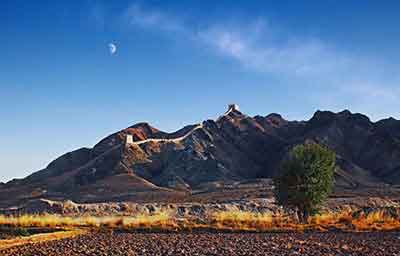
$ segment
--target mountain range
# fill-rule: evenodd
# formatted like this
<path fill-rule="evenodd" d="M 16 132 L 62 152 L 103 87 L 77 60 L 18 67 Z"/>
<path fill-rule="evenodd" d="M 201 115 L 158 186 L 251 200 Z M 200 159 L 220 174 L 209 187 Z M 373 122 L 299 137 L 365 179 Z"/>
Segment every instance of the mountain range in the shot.
<path fill-rule="evenodd" d="M 309 121 L 289 121 L 274 113 L 264 116 L 259 115 L 252 117 L 242 113 L 237 105 L 231 104 L 227 112 L 215 120 L 206 120 L 199 124 L 189 125 L 173 133 L 163 132 L 146 123 L 139 123 L 110 135 L 101 140 L 92 148 L 83 148 L 64 154 L 50 163 L 45 169 L 35 172 L 27 177 L 0 184 L 0 206 L 10 206 L 33 198 L 67 199 L 86 202 L 95 201 L 150 199 L 157 196 L 180 195 L 203 189 L 212 185 L 271 178 L 279 172 L 279 164 L 287 152 L 295 145 L 309 141 L 324 144 L 337 153 L 337 165 L 335 179 L 336 187 L 354 190 L 362 188 L 395 186 L 400 184 L 400 121 L 393 118 L 373 122 L 365 115 L 346 110 L 336 113 L 328 111 L 317 111 Z"/>

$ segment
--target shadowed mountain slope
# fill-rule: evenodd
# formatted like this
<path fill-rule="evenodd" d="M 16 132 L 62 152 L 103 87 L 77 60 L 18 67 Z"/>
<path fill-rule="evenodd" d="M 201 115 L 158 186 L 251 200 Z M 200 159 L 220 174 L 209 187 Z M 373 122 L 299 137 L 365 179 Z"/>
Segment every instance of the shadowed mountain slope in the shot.
<path fill-rule="evenodd" d="M 372 123 L 365 115 L 352 113 L 347 110 L 337 113 L 326 111 L 317 111 L 309 121 L 287 121 L 278 114 L 251 117 L 241 112 L 236 105 L 230 105 L 229 110 L 215 121 L 208 120 L 198 124 L 187 126 L 173 133 L 162 132 L 146 123 L 137 124 L 108 136 L 95 145 L 92 149 L 86 148 L 79 149 L 61 156 L 49 164 L 46 168 L 20 180 L 14 180 L 0 186 L 0 206 L 14 204 L 33 198 L 72 199 L 78 201 L 100 201 L 130 199 L 149 194 L 165 197 L 176 196 L 195 190 L 203 185 L 218 182 L 228 183 L 261 178 L 271 178 L 277 173 L 280 162 L 285 155 L 294 145 L 308 141 L 313 141 L 326 145 L 337 153 L 336 186 L 351 189 L 385 186 L 389 184 L 400 184 L 400 121 L 391 118 Z M 9 195 L 14 195 L 11 200 Z"/>

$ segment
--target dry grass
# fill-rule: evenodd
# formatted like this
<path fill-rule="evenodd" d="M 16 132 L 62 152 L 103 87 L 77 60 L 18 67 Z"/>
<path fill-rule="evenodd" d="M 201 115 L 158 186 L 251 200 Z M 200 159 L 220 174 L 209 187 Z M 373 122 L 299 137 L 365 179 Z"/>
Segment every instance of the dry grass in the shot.
<path fill-rule="evenodd" d="M 309 229 L 324 230 L 337 229 L 351 231 L 395 230 L 400 230 L 400 209 L 383 209 L 381 210 L 375 210 L 354 212 L 347 210 L 336 213 L 327 213 L 315 216 L 309 219 L 309 224 L 300 224 L 294 219 L 288 216 L 280 215 L 273 215 L 265 213 L 258 213 L 242 211 L 224 211 L 212 213 L 205 219 L 201 221 L 198 219 L 177 219 L 173 213 L 169 212 L 157 212 L 153 214 L 141 214 L 134 216 L 118 216 L 96 217 L 89 216 L 79 217 L 68 217 L 57 215 L 52 215 L 46 214 L 42 215 L 0 216 L 0 225 L 20 227 L 39 227 L 62 228 L 75 228 L 80 227 L 99 228 L 103 227 L 110 228 L 139 229 L 166 230 L 175 230 L 205 228 L 225 230 L 260 231 L 291 230 L 304 230 Z"/>
<path fill-rule="evenodd" d="M 343 211 L 338 213 L 332 214 L 333 213 L 327 214 L 318 215 L 310 219 L 311 226 L 315 226 L 321 229 L 337 228 L 343 230 L 369 231 L 378 230 L 392 231 L 396 230 L 400 230 L 400 209 L 392 209 L 392 211 L 384 210 L 380 210 L 369 212 L 361 212 Z"/>
<path fill-rule="evenodd" d="M 344 211 L 336 213 L 326 213 L 314 216 L 310 218 L 308 224 L 301 224 L 292 218 L 283 216 L 274 216 L 267 214 L 254 213 L 239 211 L 219 212 L 214 215 L 212 224 L 215 228 L 237 230 L 269 231 L 280 230 L 302 230 L 311 229 L 324 231 L 334 229 L 350 231 L 389 231 L 400 230 L 400 209 L 393 209 L 390 211 L 384 209 L 369 212 L 359 211 L 361 212 Z"/>
<path fill-rule="evenodd" d="M 257 213 L 241 211 L 224 211 L 215 213 L 212 218 L 212 226 L 218 229 L 241 230 L 254 231 L 261 230 L 259 231 L 268 230 L 273 230 L 282 228 L 286 225 L 291 221 L 286 217 L 273 215 L 265 213 Z"/>
<path fill-rule="evenodd" d="M 134 216 L 108 216 L 100 217 L 88 216 L 70 217 L 58 215 L 45 214 L 37 215 L 6 216 L 0 216 L 0 225 L 4 225 L 18 227 L 39 227 L 62 228 L 84 227 L 95 228 L 104 227 L 115 228 L 119 227 L 130 228 L 170 228 L 175 227 L 175 223 L 169 212 L 157 212 L 153 214 L 142 214 Z"/>
<path fill-rule="evenodd" d="M 31 243 L 33 243 L 49 241 L 67 238 L 87 233 L 87 231 L 83 230 L 72 230 L 70 231 L 63 231 L 51 233 L 40 234 L 34 235 L 27 237 L 19 237 L 14 239 L 4 240 L 0 240 L 0 250 L 3 250 L 9 248 L 26 244 Z"/>

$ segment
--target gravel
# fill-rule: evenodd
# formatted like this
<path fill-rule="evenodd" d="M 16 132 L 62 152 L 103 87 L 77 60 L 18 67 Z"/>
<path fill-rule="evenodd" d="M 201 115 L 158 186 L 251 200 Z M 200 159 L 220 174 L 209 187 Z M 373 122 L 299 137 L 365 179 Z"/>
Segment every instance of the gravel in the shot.
<path fill-rule="evenodd" d="M 81 255 L 152 255 L 213 255 L 217 256 L 226 255 L 232 256 L 241 255 L 277 255 L 281 256 L 290 255 L 320 255 L 329 256 L 344 255 L 349 256 L 358 255 L 379 256 L 383 255 L 400 256 L 400 232 L 343 233 L 337 232 L 281 233 L 219 233 L 205 232 L 183 233 L 139 233 L 109 232 L 95 232 L 88 234 L 56 241 L 45 242 L 38 244 L 29 244 L 1 251 L 0 255 L 9 256 L 32 255 L 39 256 L 66 255 L 70 256 Z"/>

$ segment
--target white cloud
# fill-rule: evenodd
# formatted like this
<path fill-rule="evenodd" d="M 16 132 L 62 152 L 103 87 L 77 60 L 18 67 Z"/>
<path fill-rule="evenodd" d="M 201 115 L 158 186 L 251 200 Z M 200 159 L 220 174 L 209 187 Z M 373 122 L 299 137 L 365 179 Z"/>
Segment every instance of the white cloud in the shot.
<path fill-rule="evenodd" d="M 214 47 L 221 54 L 234 59 L 245 66 L 256 70 L 262 72 L 291 75 L 296 76 L 303 76 L 329 72 L 329 70 L 336 67 L 340 63 L 344 64 L 347 60 L 344 58 L 338 58 L 324 45 L 320 42 L 315 40 L 298 43 L 287 42 L 280 45 L 276 45 L 265 38 L 256 40 L 254 35 L 245 31 L 232 31 L 217 27 L 214 27 L 207 30 L 198 32 L 199 37 L 206 43 Z"/>
<path fill-rule="evenodd" d="M 177 16 L 156 10 L 147 10 L 136 4 L 130 7 L 125 14 L 125 17 L 131 25 L 147 29 L 153 29 L 164 32 L 166 36 L 180 35 L 179 39 L 184 39 L 206 48 L 218 55 L 234 60 L 246 69 L 263 73 L 287 80 L 294 84 L 306 84 L 319 87 L 321 98 L 320 105 L 330 107 L 321 100 L 328 98 L 326 94 L 329 90 L 338 97 L 337 101 L 342 101 L 353 106 L 364 106 L 370 108 L 371 101 L 379 101 L 389 109 L 400 107 L 399 99 L 400 95 L 397 85 L 400 81 L 399 77 L 393 77 L 393 73 L 387 72 L 385 64 L 376 63 L 372 60 L 364 58 L 343 52 L 323 41 L 317 38 L 304 38 L 291 35 L 281 36 L 274 27 L 270 26 L 265 20 L 259 18 L 247 23 L 243 23 L 239 26 L 226 24 L 222 21 L 217 24 L 198 24 L 202 22 L 188 23 Z M 380 113 L 372 111 L 372 116 L 381 117 Z"/>
<path fill-rule="evenodd" d="M 142 27 L 143 28 L 149 28 L 158 29 L 164 31 L 180 31 L 182 32 L 186 30 L 180 20 L 173 16 L 159 11 L 153 10 L 154 11 L 144 10 L 139 4 L 132 4 L 126 11 L 124 15 L 124 19 L 128 20 L 129 24 Z"/>
<path fill-rule="evenodd" d="M 229 57 L 237 61 L 244 66 L 261 72 L 274 73 L 298 76 L 304 76 L 328 73 L 334 70 L 336 71 L 345 65 L 351 65 L 351 60 L 344 56 L 339 55 L 325 44 L 317 39 L 297 40 L 290 38 L 280 42 L 275 42 L 275 31 L 263 20 L 259 18 L 252 22 L 239 28 L 237 26 L 233 28 L 224 24 L 212 24 L 198 29 L 193 26 L 185 25 L 184 21 L 175 16 L 156 10 L 146 10 L 137 4 L 133 4 L 126 12 L 124 16 L 131 25 L 138 26 L 142 28 L 154 29 L 165 32 L 177 32 L 183 34 L 187 39 L 204 45 L 212 49 L 222 56 Z"/>

